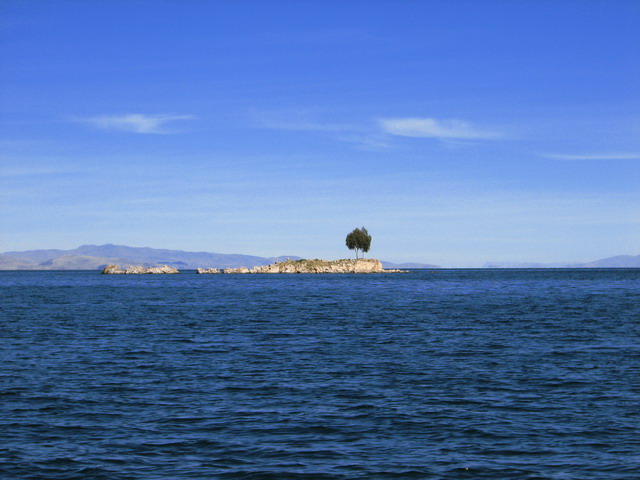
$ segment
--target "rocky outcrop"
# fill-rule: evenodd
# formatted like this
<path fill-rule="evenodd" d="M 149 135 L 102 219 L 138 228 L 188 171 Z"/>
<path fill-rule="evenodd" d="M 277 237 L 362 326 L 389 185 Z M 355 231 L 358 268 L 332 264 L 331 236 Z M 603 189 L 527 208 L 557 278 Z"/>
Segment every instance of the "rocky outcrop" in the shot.
<path fill-rule="evenodd" d="M 254 267 L 251 269 L 249 269 L 245 267 L 241 267 L 237 268 L 227 268 L 223 270 L 223 273 L 228 274 L 236 274 L 257 273 L 261 273 L 263 272 L 258 272 L 259 269 L 264 267 Z"/>
<path fill-rule="evenodd" d="M 218 274 L 222 273 L 221 270 L 220 270 L 216 268 L 197 268 L 196 273 L 199 274 Z"/>
<path fill-rule="evenodd" d="M 176 268 L 165 265 L 158 267 L 131 266 L 124 269 L 120 269 L 115 265 L 107 265 L 102 271 L 103 274 L 178 274 L 179 272 Z"/>
<path fill-rule="evenodd" d="M 329 261 L 317 260 L 287 260 L 283 262 L 276 262 L 272 264 L 264 266 L 257 266 L 250 269 L 245 267 L 237 268 L 226 268 L 223 272 L 227 274 L 262 274 L 285 273 L 377 273 L 403 272 L 400 270 L 384 270 L 380 261 L 375 259 L 341 260 Z"/>

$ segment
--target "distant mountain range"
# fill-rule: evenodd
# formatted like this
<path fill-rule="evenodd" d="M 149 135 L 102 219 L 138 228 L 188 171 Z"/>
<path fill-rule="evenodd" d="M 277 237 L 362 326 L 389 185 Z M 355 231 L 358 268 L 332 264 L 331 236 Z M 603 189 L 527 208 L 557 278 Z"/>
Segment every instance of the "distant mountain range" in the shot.
<path fill-rule="evenodd" d="M 72 250 L 60 250 L 54 249 L 46 250 L 12 251 L 0 254 L 0 270 L 95 270 L 100 269 L 109 264 L 115 264 L 121 267 L 136 265 L 142 265 L 146 267 L 169 265 L 179 269 L 214 268 L 224 268 L 251 267 L 261 265 L 266 265 L 289 258 L 295 260 L 302 257 L 294 256 L 264 257 L 236 254 L 224 254 L 208 252 L 194 252 L 107 244 L 102 246 L 92 245 L 84 245 Z M 385 268 L 438 268 L 433 265 L 411 263 L 397 264 L 389 262 L 382 262 Z"/>
<path fill-rule="evenodd" d="M 13 251 L 0 254 L 0 270 L 98 270 L 109 264 L 115 264 L 121 267 L 136 265 L 151 266 L 169 265 L 179 269 L 212 268 L 225 268 L 250 267 L 269 264 L 289 258 L 296 260 L 302 257 L 294 256 L 264 257 L 236 254 L 224 254 L 208 252 L 193 252 L 107 244 L 102 246 L 92 245 L 84 245 L 72 250 L 59 250 L 55 249 L 45 250 Z M 494 262 L 484 265 L 485 268 L 640 268 L 640 256 L 621 255 L 587 263 L 577 264 L 509 263 Z M 417 263 L 395 263 L 382 261 L 383 267 L 392 269 L 415 268 L 441 268 L 436 265 Z"/>
<path fill-rule="evenodd" d="M 134 265 L 142 265 L 147 267 L 163 265 L 168 265 L 181 269 L 194 269 L 199 267 L 234 268 L 245 266 L 267 265 L 276 261 L 282 261 L 288 258 L 295 259 L 301 258 L 295 256 L 263 257 L 235 254 L 223 254 L 207 252 L 193 252 L 107 244 L 99 246 L 95 245 L 85 245 L 72 250 L 45 250 L 13 251 L 0 254 L 0 270 L 89 270 L 100 269 L 109 264 L 116 264 L 122 267 Z"/>
<path fill-rule="evenodd" d="M 416 268 L 414 269 L 429 268 L 443 268 L 437 265 L 417 263 L 394 263 L 386 261 L 381 261 L 383 268 L 388 269 L 409 269 Z"/>
<path fill-rule="evenodd" d="M 494 262 L 485 264 L 483 268 L 640 268 L 640 256 L 621 255 L 581 264 L 543 263 L 514 263 Z"/>

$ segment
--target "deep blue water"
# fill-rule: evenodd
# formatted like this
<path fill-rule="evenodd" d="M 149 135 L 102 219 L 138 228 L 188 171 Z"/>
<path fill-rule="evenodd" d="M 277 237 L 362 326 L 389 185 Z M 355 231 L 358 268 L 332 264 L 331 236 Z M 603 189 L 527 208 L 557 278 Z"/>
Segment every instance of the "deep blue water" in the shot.
<path fill-rule="evenodd" d="M 462 479 L 640 479 L 640 270 L 615 270 L 438 270 L 376 275 L 229 275 L 105 276 L 95 272 L 0 272 L 0 477 L 10 479 Z"/>

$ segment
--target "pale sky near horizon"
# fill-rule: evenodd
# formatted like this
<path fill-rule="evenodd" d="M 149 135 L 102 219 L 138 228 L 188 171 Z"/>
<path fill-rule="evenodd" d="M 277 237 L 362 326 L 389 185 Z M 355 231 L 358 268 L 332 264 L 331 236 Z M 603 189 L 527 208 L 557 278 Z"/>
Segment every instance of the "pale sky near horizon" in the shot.
<path fill-rule="evenodd" d="M 343 240 L 354 227 L 366 226 L 373 238 L 370 256 L 397 262 L 412 261 L 450 266 L 480 266 L 487 262 L 584 262 L 621 254 L 640 255 L 640 1 L 196 1 L 0 1 L 0 10 L 0 251 L 52 248 L 71 249 L 83 244 L 113 244 L 266 256 L 289 255 L 328 258 L 350 257 Z"/>

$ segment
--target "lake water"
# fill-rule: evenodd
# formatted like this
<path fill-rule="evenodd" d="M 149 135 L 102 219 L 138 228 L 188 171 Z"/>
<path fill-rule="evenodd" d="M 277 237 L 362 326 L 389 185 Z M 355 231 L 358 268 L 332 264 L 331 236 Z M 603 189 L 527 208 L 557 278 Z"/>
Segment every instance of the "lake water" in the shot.
<path fill-rule="evenodd" d="M 425 270 L 402 274 L 358 275 L 215 275 L 104 276 L 96 272 L 0 272 L 0 477 L 4 479 L 310 479 L 640 479 L 640 270 Z"/>

